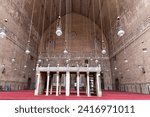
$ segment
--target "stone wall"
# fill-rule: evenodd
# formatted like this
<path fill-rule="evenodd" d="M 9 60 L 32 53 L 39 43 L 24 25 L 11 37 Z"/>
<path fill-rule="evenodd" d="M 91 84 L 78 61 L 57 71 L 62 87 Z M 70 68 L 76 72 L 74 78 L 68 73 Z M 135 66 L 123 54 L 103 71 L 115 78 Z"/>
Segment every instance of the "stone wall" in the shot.
<path fill-rule="evenodd" d="M 37 37 L 37 33 L 33 26 L 33 29 L 32 27 L 31 44 L 31 53 L 28 57 L 25 53 L 25 51 L 29 34 L 30 19 L 28 15 L 22 6 L 23 0 L 22 1 L 18 0 L 19 1 L 5 0 L 0 0 L 0 9 L 1 13 L 0 18 L 1 22 L 0 23 L 1 27 L 3 24 L 6 28 L 7 37 L 3 39 L 0 39 L 0 85 L 2 85 L 4 90 L 11 89 L 11 90 L 26 89 L 27 87 L 28 78 L 31 78 L 31 87 L 29 88 L 34 88 L 34 83 L 35 71 L 32 70 L 35 66 L 37 58 L 37 48 L 38 46 L 37 41 L 38 43 Z M 15 57 L 17 62 L 13 63 L 12 63 L 11 59 Z M 6 19 L 4 18 L 8 19 L 8 22 L 4 22 L 3 19 Z M 24 67 L 25 63 L 27 66 L 26 70 Z M 5 72 L 2 72 L 4 69 L 5 68 Z M 2 66 L 5 65 L 4 67 Z"/>
<path fill-rule="evenodd" d="M 150 78 L 150 67 L 149 62 L 150 62 L 149 58 L 150 56 L 149 51 L 150 39 L 149 41 L 150 32 L 149 27 L 150 29 L 150 13 L 148 12 L 150 9 L 150 1 L 146 0 L 127 0 L 121 1 L 123 0 L 118 0 L 120 11 L 121 21 L 125 30 L 126 34 L 122 37 L 118 38 L 116 34 L 116 17 L 117 17 L 115 0 L 114 0 L 110 1 L 113 2 L 114 1 L 114 5 L 110 5 L 108 1 L 108 0 L 105 1 L 107 2 L 104 2 L 104 5 L 108 5 L 108 7 L 102 9 L 108 12 L 110 18 L 107 17 L 105 24 L 111 22 L 111 25 L 109 25 L 110 29 L 107 27 L 104 32 L 106 36 L 109 41 L 109 47 L 110 56 L 113 81 L 113 85 L 115 90 L 115 79 L 119 79 L 120 88 L 125 86 L 130 85 L 128 88 L 128 91 L 133 92 L 131 88 L 132 86 L 135 87 L 135 85 L 142 85 L 142 87 L 146 87 L 141 90 L 142 93 L 147 93 L 147 88 L 148 90 L 147 84 L 149 84 Z M 143 53 L 142 49 L 146 47 L 148 51 L 147 53 Z M 124 59 L 128 59 L 128 63 L 124 63 Z M 116 66 L 117 70 L 114 70 Z M 103 18 L 106 19 L 106 16 Z M 111 12 L 114 11 L 116 12 Z"/>
<path fill-rule="evenodd" d="M 56 36 L 55 31 L 56 26 L 56 22 L 54 22 L 51 26 L 44 34 L 44 38 L 42 38 L 40 47 L 39 48 L 39 52 L 42 52 L 39 56 L 40 59 L 42 59 L 42 64 L 43 66 L 47 66 L 48 62 L 51 66 L 57 66 L 58 63 L 60 65 L 58 66 L 63 66 L 67 65 L 66 60 L 70 59 L 68 63 L 69 63 L 70 66 L 75 66 L 79 63 L 79 66 L 86 66 L 85 61 L 87 58 L 89 66 L 95 66 L 95 67 L 99 64 L 101 64 L 102 68 L 102 72 L 104 72 L 105 89 L 111 89 L 112 87 L 111 75 L 109 57 L 108 49 L 108 45 L 105 36 L 103 35 L 107 53 L 104 55 L 101 54 L 102 44 L 102 34 L 98 26 L 96 25 L 95 24 L 95 29 L 93 22 L 87 18 L 81 15 L 73 13 L 69 14 L 68 14 L 61 19 L 62 23 L 62 27 L 63 35 L 59 37 Z M 63 53 L 65 46 L 65 38 L 67 42 L 66 46 L 69 53 L 67 55 Z M 98 63 L 94 63 L 97 58 L 99 61 Z M 94 33 L 94 30 L 95 30 L 96 33 Z M 95 37 L 96 35 L 96 39 L 95 41 Z"/>

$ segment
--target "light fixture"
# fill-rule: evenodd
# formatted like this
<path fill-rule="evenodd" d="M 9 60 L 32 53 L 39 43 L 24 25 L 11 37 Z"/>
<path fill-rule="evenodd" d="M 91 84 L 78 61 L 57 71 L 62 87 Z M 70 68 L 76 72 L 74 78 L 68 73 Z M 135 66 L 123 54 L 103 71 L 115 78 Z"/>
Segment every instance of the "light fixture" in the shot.
<path fill-rule="evenodd" d="M 27 68 L 27 65 L 24 65 L 24 68 Z"/>
<path fill-rule="evenodd" d="M 119 68 L 115 67 L 114 70 L 117 70 Z"/>
<path fill-rule="evenodd" d="M 64 49 L 64 54 L 67 54 L 68 53 L 67 49 Z"/>
<path fill-rule="evenodd" d="M 56 28 L 56 34 L 57 36 L 61 36 L 62 34 L 61 19 L 61 17 L 59 16 L 57 21 Z"/>
<path fill-rule="evenodd" d="M 102 49 L 101 53 L 102 51 L 102 54 L 106 54 L 107 50 L 106 52 L 106 49 Z"/>
<path fill-rule="evenodd" d="M 103 17 L 103 13 L 102 13 L 101 1 L 99 1 L 99 5 L 100 5 L 100 15 L 99 16 L 100 16 L 100 23 L 101 23 L 101 38 L 102 40 L 101 40 L 101 44 L 102 44 L 101 46 L 102 46 L 102 49 L 101 52 L 103 55 L 107 53 L 107 51 L 106 51 L 106 44 L 105 44 L 104 35 L 103 35 L 103 20 L 102 17 Z M 94 4 L 93 5 L 94 5 Z M 93 7 L 94 7 L 94 6 Z"/>
<path fill-rule="evenodd" d="M 138 65 L 138 68 L 141 69 L 142 73 L 145 74 L 146 73 L 145 69 L 143 65 Z"/>
<path fill-rule="evenodd" d="M 26 54 L 30 54 L 30 50 L 28 49 L 26 49 L 25 52 Z"/>
<path fill-rule="evenodd" d="M 62 31 L 60 26 L 57 26 L 56 30 L 56 34 L 57 36 L 61 36 L 62 35 Z"/>
<path fill-rule="evenodd" d="M 98 63 L 98 60 L 96 58 L 95 63 Z"/>
<path fill-rule="evenodd" d="M 148 52 L 147 48 L 144 48 L 142 49 L 144 53 L 147 53 Z"/>
<path fill-rule="evenodd" d="M 49 60 L 47 57 L 46 59 L 47 63 Z"/>
<path fill-rule="evenodd" d="M 38 63 L 41 63 L 43 61 L 40 59 L 39 58 Z"/>
<path fill-rule="evenodd" d="M 70 61 L 67 59 L 66 62 L 67 63 Z"/>
<path fill-rule="evenodd" d="M 142 67 L 142 65 L 138 65 L 138 68 L 141 69 Z"/>
<path fill-rule="evenodd" d="M 18 68 L 13 69 L 16 71 L 17 69 Z"/>
<path fill-rule="evenodd" d="M 17 60 L 14 58 L 11 59 L 12 63 L 13 63 Z"/>
<path fill-rule="evenodd" d="M 128 59 L 124 59 L 124 62 L 127 63 L 128 63 Z"/>
<path fill-rule="evenodd" d="M 117 31 L 117 35 L 120 37 L 124 36 L 125 32 L 122 28 L 123 27 L 116 27 L 118 28 Z"/>
<path fill-rule="evenodd" d="M 118 15 L 117 20 L 117 35 L 120 37 L 124 36 L 125 32 L 121 24 L 120 17 Z"/>
<path fill-rule="evenodd" d="M 6 19 L 4 19 L 5 22 L 9 22 L 8 21 L 7 17 Z"/>
<path fill-rule="evenodd" d="M 6 36 L 6 30 L 5 26 L 1 27 L 0 28 L 0 38 L 5 38 Z M 5 19 L 2 21 L 7 22 L 8 22 L 8 19 Z"/>
<path fill-rule="evenodd" d="M 6 31 L 5 27 L 0 27 L 0 38 L 5 38 L 6 36 Z"/>
<path fill-rule="evenodd" d="M 2 67 L 5 68 L 5 64 L 3 64 Z"/>

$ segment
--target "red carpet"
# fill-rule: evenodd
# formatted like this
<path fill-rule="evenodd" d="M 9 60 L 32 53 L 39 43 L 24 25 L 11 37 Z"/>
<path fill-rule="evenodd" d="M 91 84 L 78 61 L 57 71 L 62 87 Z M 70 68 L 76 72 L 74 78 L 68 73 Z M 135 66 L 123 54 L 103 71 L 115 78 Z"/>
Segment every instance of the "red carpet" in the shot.
<path fill-rule="evenodd" d="M 122 92 L 108 91 L 103 91 L 103 96 L 101 97 L 94 96 L 88 97 L 84 94 L 84 92 L 81 93 L 81 96 L 77 97 L 75 92 L 74 92 L 70 95 L 72 96 L 66 97 L 64 92 L 59 96 L 57 96 L 53 95 L 55 94 L 47 96 L 44 95 L 34 96 L 34 91 L 32 90 L 23 90 L 21 91 L 12 91 L 8 92 L 2 91 L 0 93 L 0 100 L 150 100 L 150 95 L 141 94 L 133 93 Z"/>

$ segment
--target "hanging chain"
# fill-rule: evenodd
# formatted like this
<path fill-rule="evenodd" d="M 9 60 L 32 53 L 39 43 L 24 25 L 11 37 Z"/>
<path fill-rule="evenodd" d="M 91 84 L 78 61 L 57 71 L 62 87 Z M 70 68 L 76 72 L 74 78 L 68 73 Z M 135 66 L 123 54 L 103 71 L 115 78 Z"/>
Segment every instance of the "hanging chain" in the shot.
<path fill-rule="evenodd" d="M 35 7 L 35 0 L 33 2 L 32 13 L 31 18 L 30 29 L 29 32 L 30 30 L 29 35 L 28 43 L 30 43 L 31 37 L 32 27 L 33 23 L 33 19 Z"/>

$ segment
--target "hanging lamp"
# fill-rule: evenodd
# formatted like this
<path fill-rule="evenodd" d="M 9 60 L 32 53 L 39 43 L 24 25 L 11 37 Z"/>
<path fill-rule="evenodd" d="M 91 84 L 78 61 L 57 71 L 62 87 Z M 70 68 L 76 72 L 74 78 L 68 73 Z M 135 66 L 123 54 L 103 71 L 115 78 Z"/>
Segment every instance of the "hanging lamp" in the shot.
<path fill-rule="evenodd" d="M 32 10 L 31 19 L 31 20 L 29 32 L 29 38 L 27 44 L 27 46 L 25 52 L 26 54 L 30 54 L 30 45 L 31 35 L 32 31 L 33 19 L 35 8 L 35 0 L 33 2 Z"/>
<path fill-rule="evenodd" d="M 103 37 L 102 39 L 102 49 L 101 53 L 104 55 L 107 53 L 106 48 L 106 47 Z M 103 34 L 102 33 L 102 35 L 103 35 Z"/>
<path fill-rule="evenodd" d="M 61 19 L 61 0 L 60 0 L 59 7 L 59 16 L 57 20 L 56 29 L 56 34 L 57 36 L 61 36 L 62 34 Z"/>
<path fill-rule="evenodd" d="M 57 21 L 56 28 L 56 34 L 57 36 L 61 36 L 62 34 L 61 19 L 61 17 L 59 16 Z"/>
<path fill-rule="evenodd" d="M 66 48 L 64 50 L 64 54 L 67 54 L 68 52 Z"/>
<path fill-rule="evenodd" d="M 127 63 L 128 63 L 128 59 L 124 59 L 124 62 Z"/>
<path fill-rule="evenodd" d="M 94 33 L 94 44 L 95 58 L 95 63 L 98 63 L 99 62 L 97 58 L 98 58 L 97 55 L 98 57 L 97 52 L 98 48 L 97 47 L 97 37 L 95 23 L 95 9 L 93 8 L 95 8 L 94 4 L 94 0 L 92 3 L 93 13 L 93 17 L 94 23 L 93 21 Z"/>
<path fill-rule="evenodd" d="M 98 60 L 96 58 L 95 63 L 98 63 Z"/>
<path fill-rule="evenodd" d="M 102 48 L 101 52 L 104 56 L 107 52 L 106 49 L 106 47 L 103 35 L 103 21 L 102 17 L 103 17 L 101 4 L 100 5 L 101 2 L 101 0 L 99 4 L 100 6 L 100 10 L 99 8 L 100 12 L 99 10 L 100 14 L 100 18 L 101 26 L 101 32 L 102 44 Z"/>
<path fill-rule="evenodd" d="M 6 33 L 6 27 L 5 26 L 1 26 L 0 29 L 0 38 L 5 38 L 7 36 Z M 8 22 L 8 19 L 4 19 L 1 21 Z"/>
<path fill-rule="evenodd" d="M 67 33 L 70 33 L 66 31 L 69 31 L 67 30 L 68 28 L 68 24 L 69 24 L 67 15 L 66 17 L 65 21 L 66 19 L 65 24 L 65 34 L 64 47 L 63 53 L 66 54 L 67 57 L 69 47 L 67 46 L 69 46 L 68 43 L 68 37 Z M 68 10 L 68 5 L 66 1 L 66 15 Z M 61 6 L 61 0 L 60 1 L 60 8 Z M 59 12 L 61 12 L 60 10 Z M 60 22 L 60 24 L 61 24 L 61 23 Z"/>
<path fill-rule="evenodd" d="M 121 24 L 121 21 L 119 15 L 117 18 L 117 33 L 118 37 L 120 37 L 124 36 L 125 32 Z"/>
<path fill-rule="evenodd" d="M 24 65 L 24 68 L 27 68 L 27 65 Z"/>
<path fill-rule="evenodd" d="M 41 63 L 43 61 L 40 59 L 38 59 L 38 63 Z"/>
<path fill-rule="evenodd" d="M 5 38 L 6 36 L 6 28 L 4 27 L 0 27 L 0 38 Z"/>
<path fill-rule="evenodd" d="M 25 53 L 28 54 L 30 54 L 30 50 L 28 49 L 26 49 Z"/>
<path fill-rule="evenodd" d="M 119 0 L 116 0 L 116 4 L 117 14 L 118 15 L 117 20 L 117 28 L 116 26 L 117 32 L 117 36 L 120 37 L 124 36 L 125 32 L 125 30 L 123 28 L 120 16 L 121 15 L 120 11 L 120 7 L 118 1 Z"/>
<path fill-rule="evenodd" d="M 30 42 L 29 40 L 27 46 L 27 47 L 25 51 L 26 54 L 30 54 L 30 48 L 29 50 L 30 46 L 29 48 Z"/>
<path fill-rule="evenodd" d="M 13 63 L 17 60 L 14 58 L 11 59 L 12 63 Z"/>
<path fill-rule="evenodd" d="M 144 48 L 142 49 L 143 53 L 147 53 L 148 52 L 147 48 Z"/>
<path fill-rule="evenodd" d="M 106 54 L 107 53 L 106 49 L 102 49 L 102 54 Z"/>

